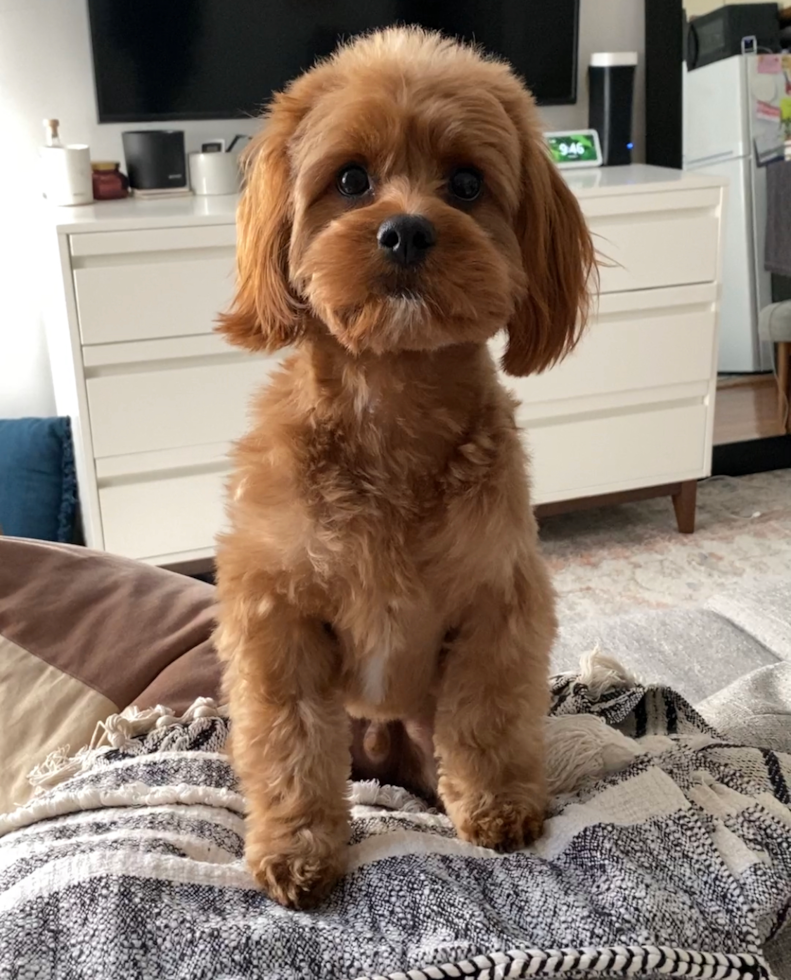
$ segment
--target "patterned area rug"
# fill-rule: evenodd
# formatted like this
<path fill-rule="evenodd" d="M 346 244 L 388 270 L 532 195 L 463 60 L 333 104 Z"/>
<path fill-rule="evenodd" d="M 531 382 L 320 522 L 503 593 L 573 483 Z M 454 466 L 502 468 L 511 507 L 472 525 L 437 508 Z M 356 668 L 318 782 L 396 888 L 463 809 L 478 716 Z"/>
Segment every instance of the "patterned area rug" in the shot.
<path fill-rule="evenodd" d="M 791 469 L 734 478 L 718 476 L 698 485 L 697 531 L 692 535 L 678 534 L 671 501 L 666 498 L 546 518 L 541 523 L 541 537 L 560 600 L 560 621 L 579 620 L 649 609 L 700 605 L 714 594 L 755 578 L 791 576 Z"/>

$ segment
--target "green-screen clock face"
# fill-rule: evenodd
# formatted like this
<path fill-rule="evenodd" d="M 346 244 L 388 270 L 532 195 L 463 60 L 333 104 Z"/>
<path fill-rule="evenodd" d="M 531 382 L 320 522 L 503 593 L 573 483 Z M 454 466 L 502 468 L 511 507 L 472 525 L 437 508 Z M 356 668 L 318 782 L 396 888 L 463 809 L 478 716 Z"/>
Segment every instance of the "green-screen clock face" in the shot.
<path fill-rule="evenodd" d="M 581 133 L 558 136 L 548 136 L 548 142 L 553 159 L 559 164 L 582 163 L 597 163 L 599 158 L 598 151 L 593 139 L 590 135 Z"/>

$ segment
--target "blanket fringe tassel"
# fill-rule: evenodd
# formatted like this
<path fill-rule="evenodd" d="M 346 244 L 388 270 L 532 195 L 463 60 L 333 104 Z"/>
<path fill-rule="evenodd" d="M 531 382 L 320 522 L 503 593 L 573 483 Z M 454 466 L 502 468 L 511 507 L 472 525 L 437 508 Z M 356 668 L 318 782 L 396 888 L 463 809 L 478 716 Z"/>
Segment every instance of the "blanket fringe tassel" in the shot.
<path fill-rule="evenodd" d="M 28 780 L 34 788 L 34 797 L 89 768 L 97 756 L 112 750 L 127 750 L 135 738 L 159 728 L 189 724 L 201 718 L 228 718 L 228 709 L 211 698 L 199 698 L 180 715 L 167 706 L 159 705 L 141 710 L 133 705 L 97 724 L 90 744 L 72 753 L 69 745 L 62 746 L 51 753 L 28 774 Z M 617 770 L 630 763 L 640 753 L 633 747 L 637 744 L 606 726 L 604 722 L 591 716 L 571 716 L 548 719 L 548 736 L 549 755 L 548 763 L 550 788 L 553 793 L 568 791 L 583 778 Z M 578 680 L 587 687 L 593 700 L 614 689 L 628 689 L 636 683 L 632 675 L 615 659 L 602 653 L 597 647 L 581 656 Z M 362 788 L 353 802 L 365 805 L 375 798 L 380 806 L 382 786 L 375 793 L 372 785 L 370 795 Z M 393 808 L 407 807 L 414 796 L 393 798 Z M 390 787 L 395 794 L 399 787 Z"/>
<path fill-rule="evenodd" d="M 97 756 L 113 750 L 127 750 L 135 737 L 147 734 L 156 729 L 177 725 L 187 725 L 199 719 L 217 717 L 228 718 L 227 706 L 218 706 L 215 700 L 210 698 L 198 698 L 180 716 L 167 706 L 159 705 L 141 710 L 134 705 L 97 723 L 90 743 L 71 755 L 69 744 L 61 747 L 52 752 L 28 773 L 28 780 L 34 788 L 36 795 L 89 768 Z"/>

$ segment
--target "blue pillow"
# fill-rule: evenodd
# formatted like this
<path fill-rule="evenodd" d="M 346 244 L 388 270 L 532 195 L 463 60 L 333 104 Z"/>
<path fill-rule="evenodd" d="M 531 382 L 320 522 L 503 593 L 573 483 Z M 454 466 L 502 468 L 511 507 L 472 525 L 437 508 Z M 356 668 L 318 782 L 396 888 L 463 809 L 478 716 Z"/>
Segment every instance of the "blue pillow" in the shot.
<path fill-rule="evenodd" d="M 68 543 L 73 542 L 77 502 L 77 490 L 70 418 L 24 418 L 0 421 L 0 531 L 6 535 Z"/>

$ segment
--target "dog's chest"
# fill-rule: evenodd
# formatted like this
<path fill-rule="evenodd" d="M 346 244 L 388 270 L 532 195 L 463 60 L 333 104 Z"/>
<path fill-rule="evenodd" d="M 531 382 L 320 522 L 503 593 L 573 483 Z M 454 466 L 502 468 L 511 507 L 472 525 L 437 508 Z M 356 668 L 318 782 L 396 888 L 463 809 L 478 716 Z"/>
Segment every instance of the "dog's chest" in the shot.
<path fill-rule="evenodd" d="M 354 607 L 347 607 L 343 620 L 336 628 L 343 655 L 345 692 L 351 713 L 367 717 L 410 715 L 429 693 L 435 677 L 440 649 L 446 629 L 442 612 L 430 597 L 402 596 L 398 598 L 372 589 L 363 589 L 358 594 Z"/>
<path fill-rule="evenodd" d="M 333 601 L 332 625 L 341 645 L 345 687 L 350 711 L 367 716 L 410 714 L 436 682 L 441 647 L 448 630 L 454 628 L 481 575 L 489 573 L 483 551 L 489 551 L 485 505 L 479 498 L 492 457 L 462 452 L 445 466 L 411 466 L 409 457 L 349 458 L 349 448 L 311 474 L 315 537 L 310 548 L 313 563 Z"/>
<path fill-rule="evenodd" d="M 437 589 L 439 566 L 429 558 L 425 544 L 432 536 L 432 525 L 414 512 L 408 520 L 402 512 L 382 504 L 382 514 L 370 514 L 348 522 L 337 540 L 338 549 L 330 563 L 330 574 L 337 601 L 337 618 L 333 625 L 341 643 L 347 694 L 358 713 L 371 717 L 378 712 L 401 715 L 431 686 L 441 642 L 446 631 L 447 607 Z"/>

